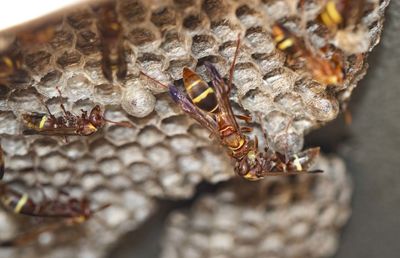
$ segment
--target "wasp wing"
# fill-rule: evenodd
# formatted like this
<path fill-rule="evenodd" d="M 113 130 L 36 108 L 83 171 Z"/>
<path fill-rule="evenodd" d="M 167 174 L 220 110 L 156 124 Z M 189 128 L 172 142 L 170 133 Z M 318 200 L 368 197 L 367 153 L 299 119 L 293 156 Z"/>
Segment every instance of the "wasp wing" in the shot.
<path fill-rule="evenodd" d="M 209 115 L 204 112 L 203 112 L 193 104 L 187 96 L 175 86 L 171 84 L 169 86 L 169 91 L 172 98 L 179 105 L 183 111 L 189 114 L 189 115 L 203 126 L 207 128 L 211 133 L 217 136 L 219 135 L 218 126 L 215 120 Z"/>
<path fill-rule="evenodd" d="M 232 110 L 229 98 L 230 89 L 230 85 L 226 84 L 225 82 L 216 69 L 211 63 L 205 62 L 204 64 L 205 66 L 212 78 L 212 83 L 213 87 L 215 90 L 218 101 L 221 111 L 225 114 L 227 119 L 229 119 L 230 124 L 232 124 L 239 133 L 241 131 L 240 130 Z"/>
<path fill-rule="evenodd" d="M 66 128 L 41 128 L 43 129 L 37 128 L 32 128 L 24 129 L 23 132 L 24 135 L 38 135 L 57 136 L 74 136 L 78 135 L 76 131 L 76 128 L 68 127 L 64 127 Z"/>

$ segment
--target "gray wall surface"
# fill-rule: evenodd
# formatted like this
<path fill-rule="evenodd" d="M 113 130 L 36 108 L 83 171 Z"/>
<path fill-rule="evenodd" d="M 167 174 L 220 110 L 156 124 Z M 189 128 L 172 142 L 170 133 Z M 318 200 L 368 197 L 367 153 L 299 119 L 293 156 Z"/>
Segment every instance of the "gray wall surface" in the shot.
<path fill-rule="evenodd" d="M 344 231 L 339 249 L 336 258 L 360 257 L 367 258 L 391 258 L 400 257 L 400 133 L 400 89 L 399 85 L 400 71 L 400 1 L 393 0 L 387 10 L 387 16 L 381 42 L 369 57 L 370 68 L 367 75 L 355 91 L 351 103 L 354 122 L 349 128 L 350 134 L 349 138 L 339 150 L 340 155 L 345 158 L 349 169 L 353 176 L 355 190 L 353 200 L 353 214 L 350 221 Z"/>

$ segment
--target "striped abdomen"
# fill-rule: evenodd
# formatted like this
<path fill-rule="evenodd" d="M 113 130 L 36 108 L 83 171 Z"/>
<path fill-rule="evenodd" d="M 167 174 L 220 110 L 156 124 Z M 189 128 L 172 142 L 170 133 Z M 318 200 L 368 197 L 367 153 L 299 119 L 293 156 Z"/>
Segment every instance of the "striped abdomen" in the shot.
<path fill-rule="evenodd" d="M 15 72 L 21 65 L 19 60 L 13 60 L 13 57 L 11 56 L 3 55 L 5 56 L 0 55 L 0 79 L 5 78 L 9 76 Z"/>
<path fill-rule="evenodd" d="M 341 13 L 338 8 L 338 7 L 335 2 L 335 1 L 330 0 L 326 5 L 323 11 L 320 15 L 320 18 L 323 23 L 328 27 L 330 28 L 334 28 L 341 24 L 343 22 L 343 18 Z"/>
<path fill-rule="evenodd" d="M 45 128 L 50 128 L 54 126 L 54 123 L 47 115 L 38 113 L 33 113 L 31 114 L 24 114 L 22 115 L 22 119 L 26 127 L 36 130 L 41 130 Z"/>
<path fill-rule="evenodd" d="M 281 26 L 277 24 L 275 24 L 272 29 L 272 35 L 275 42 L 277 48 L 283 51 L 289 50 L 289 49 L 293 47 L 295 43 L 295 39 L 293 37 L 289 36 L 286 30 Z"/>
<path fill-rule="evenodd" d="M 213 88 L 209 86 L 206 82 L 202 80 L 200 76 L 188 68 L 185 67 L 183 70 L 183 78 L 184 86 L 188 94 L 194 105 L 203 110 L 207 112 L 214 113 L 218 113 L 218 102 Z"/>
<path fill-rule="evenodd" d="M 32 200 L 27 194 L 20 194 L 2 186 L 3 187 L 4 187 L 0 192 L 2 192 L 2 196 L 0 198 L 3 205 L 7 208 L 13 211 L 14 213 L 25 214 L 29 215 L 33 213 L 36 207 L 36 206 Z"/>

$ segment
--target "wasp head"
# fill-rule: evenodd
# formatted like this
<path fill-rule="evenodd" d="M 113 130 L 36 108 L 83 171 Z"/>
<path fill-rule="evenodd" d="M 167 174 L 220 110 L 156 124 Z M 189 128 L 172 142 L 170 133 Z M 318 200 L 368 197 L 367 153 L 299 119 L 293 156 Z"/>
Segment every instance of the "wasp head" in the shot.
<path fill-rule="evenodd" d="M 258 150 L 256 145 L 250 144 L 252 145 L 249 145 L 247 150 L 246 155 L 243 156 L 242 159 L 238 160 L 235 165 L 235 172 L 240 176 L 246 179 L 247 180 L 253 181 L 262 179 L 263 177 L 262 173 L 263 169 L 262 159 L 260 159 Z"/>
<path fill-rule="evenodd" d="M 101 109 L 99 105 L 96 105 L 91 111 L 88 119 L 92 126 L 96 128 L 96 130 L 101 127 L 104 126 L 105 122 L 105 121 L 102 110 Z"/>

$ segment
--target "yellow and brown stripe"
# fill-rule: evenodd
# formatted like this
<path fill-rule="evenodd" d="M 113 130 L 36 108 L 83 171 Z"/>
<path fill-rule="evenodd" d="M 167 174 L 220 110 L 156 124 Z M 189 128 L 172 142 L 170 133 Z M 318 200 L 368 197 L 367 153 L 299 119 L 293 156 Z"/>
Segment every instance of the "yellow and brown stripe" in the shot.
<path fill-rule="evenodd" d="M 183 70 L 183 78 L 184 86 L 190 98 L 195 105 L 199 108 L 207 112 L 213 113 L 217 113 L 219 109 L 218 108 L 218 103 L 214 89 L 207 84 L 206 82 L 201 79 L 201 77 L 187 67 L 186 66 Z"/>
<path fill-rule="evenodd" d="M 9 209 L 10 209 L 15 213 L 21 213 L 25 212 L 23 211 L 27 204 L 30 200 L 29 196 L 26 194 L 22 194 L 24 195 L 18 196 L 18 197 L 14 195 L 8 196 L 4 195 L 1 197 L 1 201 L 3 205 Z"/>
<path fill-rule="evenodd" d="M 283 51 L 287 50 L 295 44 L 295 40 L 294 38 L 289 36 L 286 32 L 279 24 L 275 24 L 272 29 L 272 35 L 277 47 L 278 48 Z"/>
<path fill-rule="evenodd" d="M 228 125 L 220 128 L 219 131 L 220 134 L 223 139 L 224 145 L 228 147 L 234 154 L 242 148 L 246 142 L 244 137 L 243 137 L 239 134 L 238 133 L 232 125 Z"/>
<path fill-rule="evenodd" d="M 46 122 L 48 121 L 48 117 L 46 115 L 42 114 L 23 114 L 22 117 L 22 121 L 23 121 L 25 126 L 32 129 L 36 130 L 40 130 L 46 127 Z"/>
<path fill-rule="evenodd" d="M 339 25 L 343 20 L 343 18 L 336 6 L 335 1 L 331 0 L 326 4 L 326 5 L 323 12 L 320 14 L 320 18 L 321 20 L 327 27 L 332 28 L 333 28 Z"/>
<path fill-rule="evenodd" d="M 14 72 L 17 67 L 17 63 L 14 62 L 11 57 L 7 56 L 0 56 L 0 78 L 4 78 L 8 76 Z"/>
<path fill-rule="evenodd" d="M 27 194 L 23 194 L 19 200 L 17 202 L 14 208 L 14 212 L 16 213 L 20 213 L 21 211 L 27 203 L 29 199 L 28 195 Z"/>
<path fill-rule="evenodd" d="M 238 145 L 233 146 L 235 145 L 228 146 L 229 149 L 234 153 L 235 153 L 241 149 L 244 145 L 245 144 L 245 140 L 242 138 L 241 137 L 237 143 L 236 144 Z"/>

